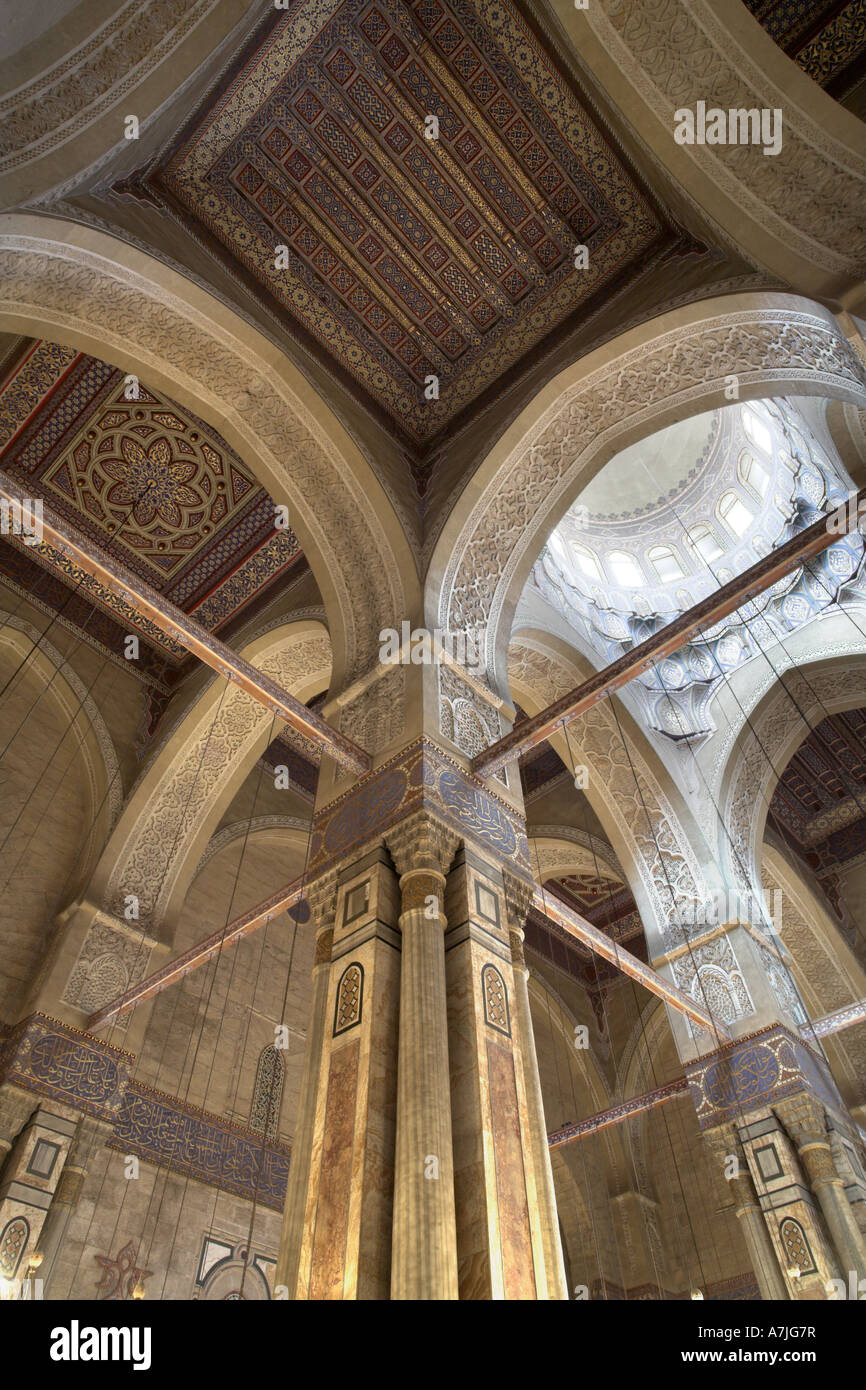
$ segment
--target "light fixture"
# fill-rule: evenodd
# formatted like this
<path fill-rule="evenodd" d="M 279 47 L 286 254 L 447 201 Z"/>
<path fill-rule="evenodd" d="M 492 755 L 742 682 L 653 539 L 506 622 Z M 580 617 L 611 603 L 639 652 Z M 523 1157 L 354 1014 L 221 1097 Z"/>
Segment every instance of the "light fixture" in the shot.
<path fill-rule="evenodd" d="M 39 1251 L 33 1251 L 28 1258 L 28 1266 L 30 1271 L 33 1272 L 39 1268 L 43 1262 L 43 1254 Z"/>
<path fill-rule="evenodd" d="M 137 1282 L 132 1291 L 132 1298 L 139 1301 L 145 1297 L 145 1290 L 143 1285 L 141 1282 Z"/>
<path fill-rule="evenodd" d="M 692 1289 L 690 1295 L 691 1299 L 695 1301 L 704 1299 L 704 1295 L 700 1289 Z"/>

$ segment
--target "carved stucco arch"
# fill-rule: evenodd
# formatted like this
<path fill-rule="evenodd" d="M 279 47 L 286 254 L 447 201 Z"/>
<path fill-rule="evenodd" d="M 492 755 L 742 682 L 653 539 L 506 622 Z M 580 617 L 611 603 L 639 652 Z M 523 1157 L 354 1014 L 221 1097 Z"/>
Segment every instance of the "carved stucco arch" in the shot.
<path fill-rule="evenodd" d="M 608 91 L 645 146 L 675 181 L 681 192 L 715 223 L 721 238 L 804 293 L 862 302 L 866 254 L 862 209 L 866 192 L 866 143 L 861 122 L 832 98 L 784 52 L 739 0 L 595 0 L 586 7 L 556 6 L 571 48 Z M 678 145 L 673 138 L 675 109 L 694 108 L 699 100 L 724 108 L 782 109 L 782 148 L 777 155 L 764 156 L 761 149 L 735 143 L 716 146 Z"/>
<path fill-rule="evenodd" d="M 213 857 L 234 841 L 256 835 L 258 844 L 264 841 L 299 849 L 303 851 L 308 843 L 310 831 L 310 822 L 297 817 L 268 814 L 230 823 L 216 832 L 209 841 L 195 871 L 195 876 L 201 873 Z"/>
<path fill-rule="evenodd" d="M 588 769 L 587 799 L 603 825 L 636 903 L 647 935 L 651 956 L 681 942 L 682 930 L 673 926 L 677 904 L 685 900 L 705 903 L 709 891 L 716 886 L 715 868 L 700 841 L 684 803 L 652 750 L 624 709 L 619 710 L 620 724 L 629 741 L 630 762 L 608 701 L 599 703 L 569 727 L 569 743 L 562 734 L 551 741 L 567 767 L 580 760 Z M 535 630 L 519 630 L 509 648 L 509 677 L 512 695 L 530 715 L 538 711 L 583 680 L 589 672 L 588 663 L 558 637 Z"/>
<path fill-rule="evenodd" d="M 19 663 L 38 676 L 44 684 L 45 694 L 61 710 L 68 737 L 71 733 L 85 770 L 91 815 L 87 838 L 80 848 L 75 878 L 71 886 L 72 893 L 86 881 L 106 838 L 120 811 L 123 797 L 123 790 L 116 753 L 112 739 L 98 706 L 81 678 L 63 654 L 34 626 L 14 613 L 0 609 L 0 645 L 11 649 Z M 53 751 L 46 748 L 46 757 Z"/>
<path fill-rule="evenodd" d="M 729 403 L 724 390 L 736 373 L 740 400 L 784 394 L 816 395 L 866 404 L 866 371 L 829 311 L 799 296 L 761 293 L 714 298 L 657 317 L 589 354 L 556 376 L 512 423 L 482 463 L 455 506 L 435 550 L 428 577 L 428 621 L 453 633 L 469 630 L 483 634 L 487 679 L 500 694 L 506 693 L 507 648 L 517 604 L 526 579 L 549 534 L 584 487 L 615 453 L 671 424 Z"/>
<path fill-rule="evenodd" d="M 531 867 L 537 879 L 543 881 L 572 874 L 597 873 L 613 882 L 623 884 L 624 876 L 615 854 L 609 845 L 587 832 L 573 827 L 552 825 L 533 825 L 528 828 Z"/>
<path fill-rule="evenodd" d="M 0 203 L 7 208 L 28 200 L 111 156 L 124 141 L 123 115 L 136 112 L 143 128 L 214 53 L 248 8 L 244 0 L 151 0 L 144 6 L 137 0 L 121 0 L 112 7 L 90 1 L 61 14 L 58 21 L 5 61 L 8 95 L 0 101 L 0 120 L 5 128 L 0 158 Z"/>
<path fill-rule="evenodd" d="M 748 727 L 741 728 L 721 777 L 720 803 L 727 833 L 719 851 L 725 857 L 731 882 L 749 891 L 761 887 L 761 854 L 768 808 L 781 774 L 812 728 L 828 715 L 859 707 L 866 699 L 866 654 L 861 640 L 858 651 L 830 659 L 809 661 L 806 657 L 785 672 L 785 684 L 774 679 L 768 691 L 752 704 Z"/>
<path fill-rule="evenodd" d="M 840 933 L 839 926 L 786 850 L 769 835 L 764 842 L 761 868 L 763 889 L 782 891 L 780 938 L 782 948 L 790 954 L 794 979 L 811 1018 L 819 1017 L 866 997 L 866 971 Z M 866 1028 L 861 1026 L 841 1032 L 822 1041 L 829 1054 L 834 1074 L 848 1105 L 864 1105 L 866 1101 Z"/>
<path fill-rule="evenodd" d="M 121 918 L 127 893 L 139 897 L 139 925 L 154 936 L 169 937 L 190 884 L 217 824 L 275 732 L 273 717 L 242 690 L 218 677 L 211 680 L 177 725 L 168 729 L 131 793 L 114 832 L 100 860 L 88 894 L 92 903 Z M 303 702 L 327 688 L 331 672 L 330 641 L 321 622 L 288 620 L 247 645 L 241 653 Z"/>
<path fill-rule="evenodd" d="M 249 324 L 202 289 L 153 258 L 101 232 L 55 219 L 15 214 L 0 218 L 0 329 L 48 338 L 114 363 L 169 394 L 218 429 L 276 501 L 288 503 L 291 521 L 320 589 L 333 642 L 335 683 L 365 672 L 377 658 L 379 629 L 396 625 L 417 606 L 418 579 L 405 534 L 370 465 L 329 408 L 286 357 Z"/>

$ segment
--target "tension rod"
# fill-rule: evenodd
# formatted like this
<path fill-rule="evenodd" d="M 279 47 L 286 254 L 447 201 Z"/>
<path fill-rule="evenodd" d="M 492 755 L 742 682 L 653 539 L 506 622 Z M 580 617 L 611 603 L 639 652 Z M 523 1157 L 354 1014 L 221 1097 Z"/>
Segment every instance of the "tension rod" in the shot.
<path fill-rule="evenodd" d="M 320 717 L 152 588 L 129 571 L 61 518 L 43 503 L 40 524 L 44 540 L 82 570 L 129 604 L 140 614 L 206 664 L 237 685 L 267 710 L 315 744 L 318 749 L 355 774 L 360 775 L 370 770 L 373 760 L 365 750 L 329 725 Z M 17 482 L 0 470 L 0 497 L 28 514 L 32 503 Z M 42 550 L 41 554 L 68 581 L 69 575 Z"/>

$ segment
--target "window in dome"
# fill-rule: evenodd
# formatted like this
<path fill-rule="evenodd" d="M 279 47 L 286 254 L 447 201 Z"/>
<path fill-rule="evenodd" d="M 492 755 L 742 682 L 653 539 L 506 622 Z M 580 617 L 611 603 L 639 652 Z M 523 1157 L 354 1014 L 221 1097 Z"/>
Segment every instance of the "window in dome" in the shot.
<path fill-rule="evenodd" d="M 608 567 L 615 583 L 627 587 L 639 587 L 646 581 L 642 570 L 634 556 L 626 552 L 612 551 L 607 558 Z"/>
<path fill-rule="evenodd" d="M 711 528 L 705 524 L 701 524 L 692 528 L 687 537 L 689 544 L 703 562 L 708 565 L 718 559 L 724 552 Z"/>
<path fill-rule="evenodd" d="M 765 497 L 769 487 L 770 479 L 770 474 L 755 458 L 751 453 L 744 452 L 739 459 L 738 468 L 738 475 L 741 481 L 761 500 Z"/>
<path fill-rule="evenodd" d="M 650 549 L 646 554 L 661 583 L 670 583 L 684 576 L 685 571 L 674 549 L 669 546 L 658 546 Z"/>
<path fill-rule="evenodd" d="M 563 563 L 568 563 L 568 554 L 565 546 L 562 540 L 556 531 L 551 533 L 548 541 L 548 545 L 558 560 Z"/>
<path fill-rule="evenodd" d="M 724 494 L 717 504 L 717 515 L 738 539 L 744 535 L 754 520 L 754 513 L 739 496 L 736 492 L 731 491 Z"/>
<path fill-rule="evenodd" d="M 602 579 L 601 569 L 596 558 L 591 551 L 575 545 L 571 549 L 571 559 L 588 578 L 598 580 Z"/>
<path fill-rule="evenodd" d="M 772 455 L 772 437 L 770 431 L 761 419 L 748 407 L 744 407 L 742 411 L 742 420 L 745 433 L 755 447 L 768 455 Z"/>

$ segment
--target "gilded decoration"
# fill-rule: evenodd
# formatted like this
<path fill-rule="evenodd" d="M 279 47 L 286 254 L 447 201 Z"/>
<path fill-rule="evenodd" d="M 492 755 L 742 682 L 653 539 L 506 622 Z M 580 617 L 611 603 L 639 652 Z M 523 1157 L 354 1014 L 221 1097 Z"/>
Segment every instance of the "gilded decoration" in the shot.
<path fill-rule="evenodd" d="M 741 1116 L 744 1110 L 771 1105 L 799 1092 L 813 1093 L 831 1107 L 842 1108 L 842 1103 L 825 1063 L 818 1060 L 806 1045 L 782 1027 L 771 1027 L 730 1044 L 688 1066 L 686 1072 L 690 1091 L 701 1128 L 714 1127 Z"/>
<path fill-rule="evenodd" d="M 163 395 L 106 363 L 41 340 L 28 344 L 0 395 L 0 466 L 86 536 L 109 550 L 125 567 L 211 631 L 221 628 L 302 555 L 292 530 L 275 528 L 274 503 L 238 456 L 215 431 Z M 51 564 L 83 589 L 130 630 L 134 628 L 177 663 L 185 650 L 45 543 L 30 550 L 23 561 Z M 5 568 L 23 563 L 4 547 Z"/>
<path fill-rule="evenodd" d="M 108 1122 L 112 1126 L 107 1146 L 124 1154 L 131 1153 L 146 1161 L 276 1210 L 282 1210 L 289 1167 L 289 1148 L 248 1128 L 242 1127 L 132 1080 L 133 1055 L 38 1013 L 10 1030 L 0 1052 L 0 1080 L 63 1103 Z"/>
<path fill-rule="evenodd" d="M 486 964 L 482 969 L 481 976 L 485 1024 L 510 1038 L 511 1034 L 507 989 L 502 976 L 497 968 L 491 964 Z"/>
<path fill-rule="evenodd" d="M 529 876 L 529 850 L 524 825 L 515 812 L 487 789 L 481 781 L 468 774 L 426 740 L 420 740 L 324 809 L 315 816 L 308 869 L 312 875 L 398 824 L 414 812 L 423 809 L 440 822 L 508 862 L 511 869 L 525 877 Z"/>
<path fill-rule="evenodd" d="M 361 1020 L 363 997 L 363 987 L 364 973 L 363 968 L 358 962 L 352 962 L 343 972 L 338 983 L 333 1032 L 333 1036 L 338 1036 L 359 1024 Z"/>
<path fill-rule="evenodd" d="M 151 183 L 249 273 L 281 313 L 289 312 L 306 334 L 416 444 L 429 438 L 559 324 L 658 241 L 663 229 L 638 187 L 510 0 L 491 6 L 480 0 L 412 0 L 300 0 L 274 20 L 259 44 L 189 124 Z M 574 251 L 579 244 L 589 248 L 589 268 L 575 270 Z M 432 373 L 439 381 L 439 396 L 425 399 L 425 382 Z"/>

